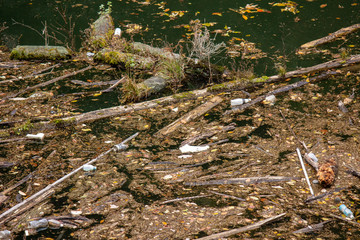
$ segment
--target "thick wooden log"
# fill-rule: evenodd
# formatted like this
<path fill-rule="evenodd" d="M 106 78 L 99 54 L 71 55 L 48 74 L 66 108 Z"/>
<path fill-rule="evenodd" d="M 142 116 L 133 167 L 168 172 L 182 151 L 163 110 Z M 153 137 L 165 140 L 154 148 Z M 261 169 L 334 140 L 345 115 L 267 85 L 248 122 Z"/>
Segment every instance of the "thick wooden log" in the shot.
<path fill-rule="evenodd" d="M 10 57 L 11 59 L 30 60 L 28 59 L 54 60 L 70 58 L 70 53 L 65 47 L 57 46 L 38 46 L 20 45 L 18 46 L 12 50 Z"/>

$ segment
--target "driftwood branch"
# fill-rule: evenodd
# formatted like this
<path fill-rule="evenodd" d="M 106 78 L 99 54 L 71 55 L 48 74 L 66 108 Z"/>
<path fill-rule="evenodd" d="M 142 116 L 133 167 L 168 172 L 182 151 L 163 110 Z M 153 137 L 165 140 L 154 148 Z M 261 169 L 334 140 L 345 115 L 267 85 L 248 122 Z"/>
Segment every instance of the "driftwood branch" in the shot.
<path fill-rule="evenodd" d="M 286 92 L 291 90 L 305 85 L 316 81 L 322 79 L 332 76 L 339 75 L 340 73 L 336 71 L 329 71 L 331 72 L 326 72 L 321 74 L 318 76 L 308 79 L 302 80 L 298 82 L 282 87 L 279 88 L 266 94 L 260 96 L 249 102 L 239 106 L 238 108 L 226 111 L 224 114 L 227 115 L 225 114 L 239 113 L 247 108 L 256 104 L 262 101 L 267 97 L 271 95 L 276 95 L 280 93 Z"/>
<path fill-rule="evenodd" d="M 311 74 L 313 73 L 325 71 L 330 69 L 341 68 L 347 65 L 343 65 L 345 64 L 349 65 L 342 59 L 336 59 L 327 62 L 315 65 L 310 67 L 297 69 L 297 70 L 287 72 L 284 76 L 275 75 L 268 78 L 267 83 L 270 83 L 275 82 L 281 79 L 292 78 L 303 75 Z M 360 62 L 359 61 L 360 55 L 354 55 L 348 60 L 352 60 L 348 63 L 352 65 L 351 61 L 354 61 L 355 64 Z"/>
<path fill-rule="evenodd" d="M 54 83 L 60 80 L 76 75 L 80 73 L 88 70 L 92 68 L 94 66 L 89 66 L 87 67 L 70 73 L 53 79 L 46 82 L 41 83 L 33 86 L 32 87 L 28 87 L 22 90 L 17 93 L 13 94 L 9 96 L 7 96 L 2 100 L 8 100 L 6 99 L 12 98 L 27 92 L 31 91 L 35 89 L 49 85 Z"/>
<path fill-rule="evenodd" d="M 33 203 L 34 200 L 40 198 L 44 195 L 50 196 L 49 195 L 49 193 L 54 191 L 53 189 L 59 184 L 61 183 L 81 170 L 82 170 L 84 165 L 87 165 L 92 164 L 100 159 L 115 149 L 116 144 L 114 147 L 102 153 L 97 157 L 89 161 L 73 171 L 54 182 L 38 192 L 28 198 L 22 202 L 9 209 L 0 215 L 0 225 L 5 223 L 7 220 L 9 215 L 13 214 L 15 211 L 29 204 Z M 118 145 L 123 145 L 134 137 L 138 135 L 138 133 L 135 134 L 126 139 Z"/>
<path fill-rule="evenodd" d="M 309 48 L 313 48 L 318 46 L 329 42 L 334 40 L 339 37 L 349 34 L 359 29 L 360 29 L 360 24 L 355 24 L 353 25 L 348 27 L 342 28 L 339 30 L 333 33 L 332 33 L 325 37 L 303 44 L 300 48 L 303 49 Z"/>
<path fill-rule="evenodd" d="M 51 73 L 52 73 L 53 68 L 59 67 L 61 64 L 59 63 L 48 67 L 35 72 L 32 72 L 34 73 L 23 77 L 16 77 L 11 79 L 0 81 L 0 84 L 3 84 L 16 81 L 22 80 L 34 77 L 38 77 L 50 74 Z M 51 69 L 51 71 L 47 73 L 41 74 L 42 73 Z"/>
<path fill-rule="evenodd" d="M 195 199 L 207 197 L 212 195 L 199 195 L 201 196 L 186 197 L 182 198 L 178 198 L 170 200 L 165 201 L 160 203 L 161 205 L 164 204 L 171 203 L 175 202 L 184 201 Z"/>
<path fill-rule="evenodd" d="M 173 132 L 182 125 L 191 121 L 202 115 L 223 101 L 223 99 L 217 96 L 215 96 L 215 97 L 191 111 L 186 114 L 169 125 L 158 131 L 155 135 L 156 136 L 164 136 L 169 134 Z"/>
<path fill-rule="evenodd" d="M 66 121 L 73 120 L 77 123 L 81 123 L 115 116 L 132 112 L 156 107 L 162 105 L 170 104 L 176 102 L 180 100 L 186 100 L 199 97 L 208 95 L 213 93 L 214 86 L 208 88 L 187 92 L 177 94 L 161 98 L 143 102 L 129 105 L 122 105 L 109 108 L 102 109 L 81 114 L 75 116 L 59 119 Z M 313 69 L 308 68 L 304 70 L 300 70 L 292 75 L 295 76 L 304 72 L 311 72 L 317 69 L 324 69 L 349 66 L 348 65 L 360 63 L 360 55 L 354 55 L 344 62 L 337 61 L 333 61 L 325 63 L 318 67 Z M 221 89 L 221 91 L 230 91 L 239 90 L 236 83 L 225 84 L 226 85 L 225 89 Z M 328 73 L 326 73 L 319 76 L 315 79 L 313 78 L 314 81 L 324 78 L 332 75 Z M 280 78 L 277 75 L 269 78 L 272 82 Z M 252 100 L 248 106 L 247 104 L 241 105 L 248 107 L 253 105 L 255 100 Z M 308 83 L 305 79 L 302 83 L 296 83 L 304 85 Z M 261 99 L 256 101 L 259 102 L 265 99 L 267 95 L 266 95 Z M 291 89 L 286 89 L 283 91 L 287 91 Z M 242 87 L 243 90 L 247 87 Z M 243 85 L 243 83 L 239 85 Z M 237 112 L 242 110 L 238 110 Z"/>
<path fill-rule="evenodd" d="M 227 231 L 211 235 L 206 237 L 200 238 L 197 240 L 212 240 L 219 239 L 227 237 L 243 232 L 252 230 L 257 229 L 269 223 L 276 221 L 280 219 L 286 215 L 286 213 L 284 213 L 262 220 L 250 225 Z"/>
<path fill-rule="evenodd" d="M 112 91 L 120 84 L 125 82 L 126 78 L 127 77 L 124 77 L 116 81 L 113 85 L 106 89 L 101 91 L 103 93 L 111 92 Z"/>
<path fill-rule="evenodd" d="M 238 184 L 254 184 L 266 182 L 276 182 L 283 181 L 298 180 L 301 178 L 297 177 L 293 177 L 273 176 L 269 176 L 267 177 L 259 177 L 239 178 L 231 178 L 225 179 L 215 180 L 192 182 L 185 182 L 184 185 L 189 186 L 196 186 L 213 185 L 217 185 Z"/>
<path fill-rule="evenodd" d="M 317 224 L 311 225 L 310 225 L 307 227 L 297 230 L 293 232 L 294 234 L 309 233 L 321 230 L 324 226 L 326 224 L 332 221 L 330 220 L 328 220 Z"/>
<path fill-rule="evenodd" d="M 219 130 L 215 130 L 203 133 L 192 137 L 182 142 L 180 146 L 183 146 L 187 144 L 190 145 L 196 142 L 197 141 L 208 138 L 212 137 L 214 135 L 219 132 L 224 132 L 234 130 L 236 125 L 237 124 L 233 123 L 223 127 Z"/>

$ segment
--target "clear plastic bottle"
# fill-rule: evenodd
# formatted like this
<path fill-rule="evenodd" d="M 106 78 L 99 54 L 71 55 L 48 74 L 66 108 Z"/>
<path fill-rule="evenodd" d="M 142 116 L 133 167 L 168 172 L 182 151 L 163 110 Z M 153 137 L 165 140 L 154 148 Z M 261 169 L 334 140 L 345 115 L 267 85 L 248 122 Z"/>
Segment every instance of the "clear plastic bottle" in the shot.
<path fill-rule="evenodd" d="M 4 231 L 0 231 L 0 239 L 3 240 L 8 240 L 12 239 L 11 236 L 11 231 L 7 230 L 2 230 Z"/>
<path fill-rule="evenodd" d="M 125 150 L 128 148 L 128 145 L 121 143 L 119 144 L 118 144 L 114 146 L 116 151 L 120 151 Z"/>
<path fill-rule="evenodd" d="M 352 212 L 349 208 L 346 207 L 346 205 L 342 204 L 339 206 L 339 210 L 347 217 L 351 219 L 354 219 L 354 216 Z"/>
<path fill-rule="evenodd" d="M 96 170 L 96 166 L 90 165 L 86 164 L 88 165 L 84 165 L 83 168 L 83 170 L 87 172 L 95 171 Z"/>
<path fill-rule="evenodd" d="M 49 223 L 48 224 L 48 220 L 44 218 L 43 219 L 37 220 L 32 221 L 28 222 L 28 228 L 38 229 L 39 228 L 47 228 Z"/>

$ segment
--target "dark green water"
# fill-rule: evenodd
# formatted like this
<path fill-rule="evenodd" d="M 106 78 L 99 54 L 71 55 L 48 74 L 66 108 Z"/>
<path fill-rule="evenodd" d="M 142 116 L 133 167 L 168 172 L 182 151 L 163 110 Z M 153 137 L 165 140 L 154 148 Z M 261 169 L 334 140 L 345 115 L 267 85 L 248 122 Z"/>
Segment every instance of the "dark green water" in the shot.
<path fill-rule="evenodd" d="M 127 28 L 126 24 L 132 23 L 141 25 L 143 29 L 140 34 L 134 35 L 134 39 L 162 46 L 168 43 L 175 45 L 179 40 L 183 39 L 187 31 L 184 27 L 175 28 L 183 24 L 188 24 L 190 20 L 198 19 L 204 22 L 217 23 L 208 29 L 212 31 L 227 28 L 240 33 L 231 33 L 227 36 L 217 36 L 216 41 L 228 42 L 232 37 L 240 38 L 256 43 L 257 48 L 268 54 L 268 58 L 256 64 L 256 71 L 259 75 L 267 73 L 272 69 L 276 58 L 280 55 L 286 55 L 289 60 L 288 69 L 307 66 L 324 61 L 324 57 L 319 55 L 303 58 L 295 56 L 294 51 L 301 45 L 307 42 L 324 36 L 341 28 L 360 22 L 360 2 L 355 0 L 340 0 L 332 1 L 320 0 L 296 1 L 298 13 L 294 14 L 287 11 L 281 11 L 281 7 L 269 5 L 271 1 L 197 0 L 149 1 L 148 3 L 132 0 L 112 1 L 112 14 L 116 26 L 120 26 L 124 32 Z M 42 32 L 45 20 L 48 26 L 54 25 L 58 22 L 62 23 L 61 17 L 56 12 L 56 7 L 67 8 L 67 17 L 71 16 L 76 23 L 75 34 L 80 35 L 80 31 L 88 27 L 89 22 L 98 17 L 99 6 L 108 2 L 96 0 L 90 1 L 54 1 L 46 0 L 40 1 L 32 0 L 0 0 L 0 22 L 6 22 L 9 28 L 2 33 L 3 44 L 14 45 L 15 39 L 19 39 L 19 44 L 44 44 L 43 38 L 33 31 L 20 25 L 12 25 L 12 19 L 31 26 Z M 359 52 L 359 37 L 352 33 L 347 42 L 339 41 L 327 46 L 336 52 L 338 48 L 343 47 L 347 48 L 352 52 Z M 251 3 L 257 4 L 258 8 L 265 9 L 267 12 L 247 13 L 247 21 L 239 14 L 229 9 L 238 9 Z M 171 11 L 184 11 L 184 15 L 171 18 L 163 13 L 171 15 Z M 227 64 L 232 60 L 225 58 L 219 63 Z M 80 38 L 77 38 L 77 47 L 80 47 Z"/>

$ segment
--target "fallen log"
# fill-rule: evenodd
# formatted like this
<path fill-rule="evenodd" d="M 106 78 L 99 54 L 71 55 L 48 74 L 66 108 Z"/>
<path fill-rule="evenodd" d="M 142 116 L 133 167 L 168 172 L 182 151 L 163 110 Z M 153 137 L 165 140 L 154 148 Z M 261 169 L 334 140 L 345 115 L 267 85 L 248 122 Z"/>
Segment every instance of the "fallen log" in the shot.
<path fill-rule="evenodd" d="M 219 233 L 204 237 L 200 238 L 197 239 L 199 240 L 212 240 L 224 238 L 243 232 L 252 230 L 257 229 L 269 223 L 276 221 L 280 219 L 286 215 L 286 213 L 282 213 L 273 217 L 268 218 L 257 222 L 253 224 L 235 229 Z"/>
<path fill-rule="evenodd" d="M 224 100 L 216 95 L 215 97 L 200 106 L 189 112 L 174 122 L 158 131 L 155 135 L 156 136 L 164 136 L 169 134 L 173 132 L 182 125 L 191 121 L 197 118 L 216 106 Z"/>
<path fill-rule="evenodd" d="M 312 41 L 304 44 L 300 46 L 300 49 L 304 49 L 317 47 L 318 46 L 329 42 L 334 40 L 339 37 L 349 34 L 359 29 L 360 29 L 360 24 L 354 24 L 354 25 L 347 27 L 341 29 L 333 33 L 332 33 L 325 37 L 318 39 Z"/>
<path fill-rule="evenodd" d="M 278 182 L 283 181 L 298 180 L 302 178 L 298 177 L 293 177 L 273 176 L 269 176 L 267 177 L 259 177 L 239 178 L 232 178 L 216 180 L 202 181 L 201 183 L 200 181 L 196 182 L 185 182 L 184 185 L 189 186 L 197 186 L 214 185 L 218 185 L 239 184 L 254 184 L 266 182 Z"/>
<path fill-rule="evenodd" d="M 4 99 L 3 97 L 3 101 L 9 99 L 9 98 L 13 98 L 24 93 L 31 91 L 35 89 L 49 85 L 54 83 L 60 80 L 73 76 L 88 70 L 92 68 L 94 66 L 89 66 L 84 68 L 59 77 L 49 80 L 49 81 L 38 84 L 31 87 L 28 87 L 22 90 L 17 93 L 7 96 Z"/>
<path fill-rule="evenodd" d="M 63 121 L 69 121 L 77 123 L 81 123 L 115 116 L 132 112 L 156 107 L 162 105 L 170 104 L 176 102 L 180 100 L 187 100 L 203 96 L 209 95 L 215 92 L 223 91 L 224 92 L 229 91 L 233 91 L 245 89 L 257 85 L 264 84 L 264 82 L 258 83 L 253 83 L 246 86 L 243 80 L 239 80 L 215 85 L 204 89 L 180 93 L 174 95 L 148 101 L 127 105 L 123 105 L 97 110 L 74 116 L 63 118 L 58 120 Z M 360 55 L 354 55 L 344 62 L 339 62 L 330 68 L 345 67 L 352 64 L 356 64 L 360 63 Z M 242 105 L 241 104 L 241 108 L 246 108 L 265 99 L 267 95 L 263 95 L 262 99 L 254 100 L 246 104 Z M 337 72 L 332 72 L 330 73 L 326 73 L 312 79 L 315 81 L 332 75 L 341 74 Z M 295 83 L 300 85 L 300 84 L 304 85 L 308 83 L 305 79 L 301 82 Z M 274 81 L 280 77 L 276 75 L 277 76 L 270 77 L 271 81 Z M 242 109 L 235 109 L 234 113 L 240 112 Z M 295 74 L 293 76 L 299 75 L 299 72 Z M 310 70 L 312 71 L 318 68 L 314 68 Z M 287 91 L 291 89 L 291 88 L 282 91 Z M 324 63 L 325 66 L 328 63 Z M 321 69 L 320 67 L 317 69 Z M 306 71 L 310 71 L 309 69 Z"/>
<path fill-rule="evenodd" d="M 23 60 L 36 59 L 45 60 L 43 59 L 53 60 L 66 59 L 71 57 L 69 50 L 64 47 L 60 46 L 36 46 L 24 45 L 20 45 L 18 46 L 12 50 L 10 57 L 12 59 L 16 59 Z"/>

